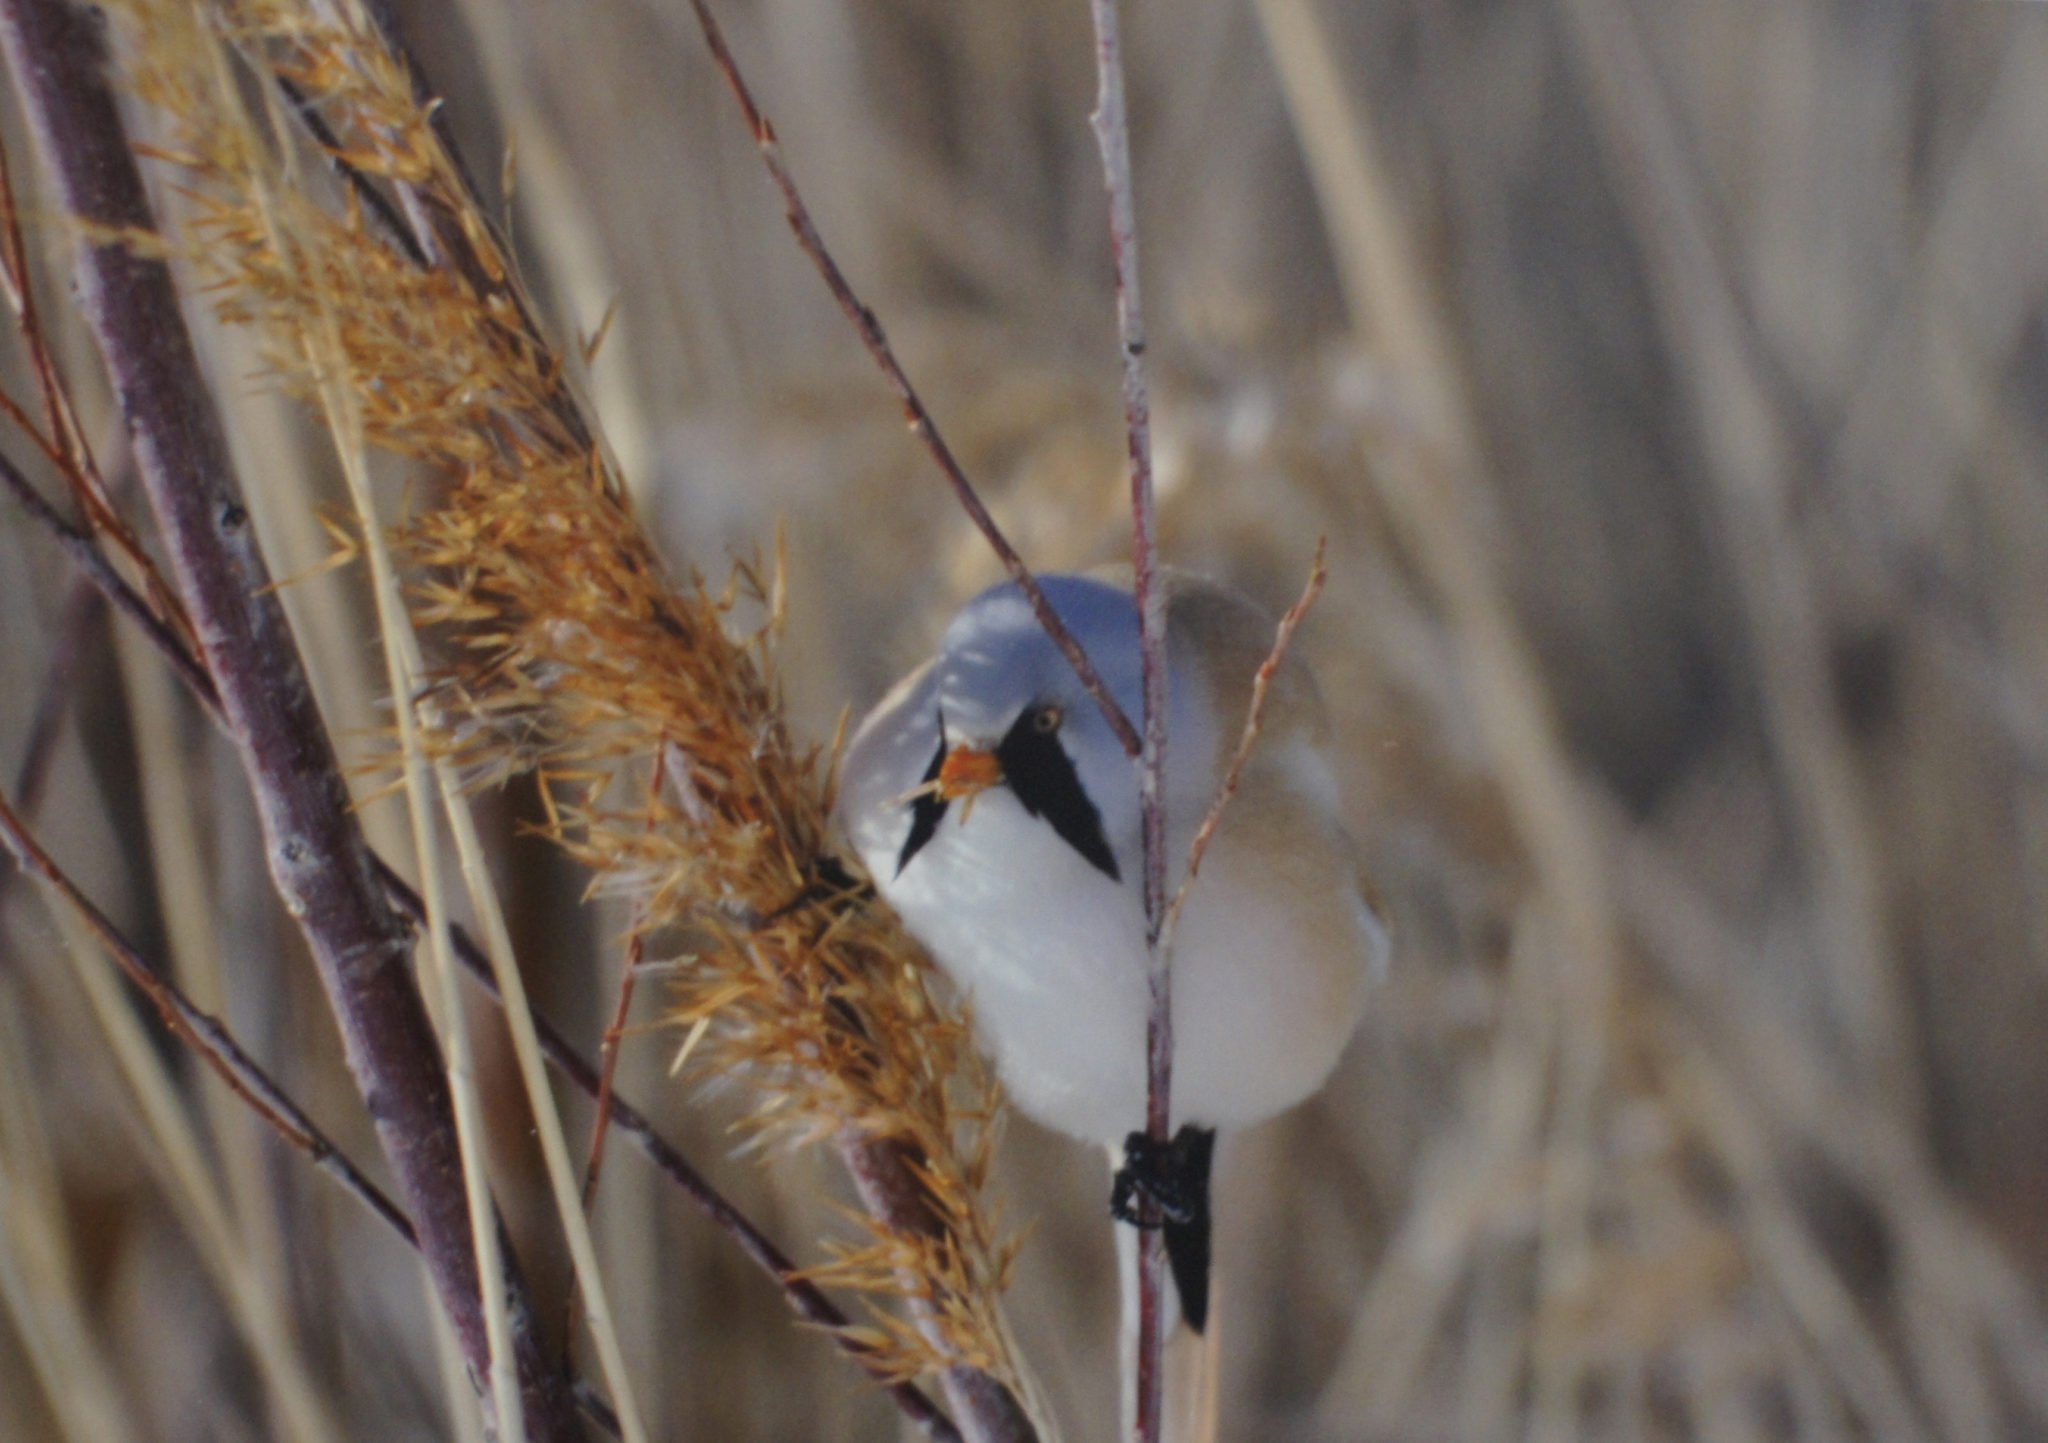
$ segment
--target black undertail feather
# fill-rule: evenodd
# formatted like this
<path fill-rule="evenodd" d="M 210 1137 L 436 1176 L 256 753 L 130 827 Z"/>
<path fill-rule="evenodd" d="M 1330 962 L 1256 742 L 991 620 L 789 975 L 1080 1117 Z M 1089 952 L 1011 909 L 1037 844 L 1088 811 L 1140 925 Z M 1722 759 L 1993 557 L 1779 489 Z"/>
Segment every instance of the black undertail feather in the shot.
<path fill-rule="evenodd" d="M 1110 1210 L 1118 1220 L 1141 1226 L 1145 1223 L 1144 1203 L 1157 1207 L 1167 1258 L 1186 1323 L 1198 1335 L 1206 1329 L 1213 1232 L 1210 1199 L 1216 1131 L 1184 1124 L 1170 1142 L 1156 1143 L 1146 1132 L 1131 1133 L 1126 1140 L 1124 1163 L 1114 1178 Z"/>

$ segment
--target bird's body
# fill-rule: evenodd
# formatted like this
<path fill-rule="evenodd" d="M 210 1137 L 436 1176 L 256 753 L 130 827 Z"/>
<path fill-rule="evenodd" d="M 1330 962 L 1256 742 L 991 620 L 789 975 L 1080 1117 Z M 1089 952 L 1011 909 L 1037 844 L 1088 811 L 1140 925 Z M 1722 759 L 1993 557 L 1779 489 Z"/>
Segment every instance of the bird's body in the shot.
<path fill-rule="evenodd" d="M 885 897 L 970 999 L 980 1035 L 1016 1105 L 1038 1121 L 1079 1138 L 1112 1144 L 1143 1124 L 1146 1098 L 1145 1038 L 1149 1006 L 1140 805 L 1136 769 L 1015 586 L 1000 586 L 969 603 L 947 632 L 938 656 L 903 681 L 862 724 L 844 759 L 841 810 L 846 829 Z M 1298 1101 L 1320 1085 L 1356 1025 L 1368 977 L 1385 963 L 1387 936 L 1361 889 L 1351 844 L 1340 823 L 1319 701 L 1305 671 L 1288 662 L 1275 677 L 1264 734 L 1191 889 L 1172 952 L 1174 1121 L 1218 1129 L 1254 1123 Z M 1271 643 L 1271 625 L 1232 592 L 1176 577 L 1169 590 L 1168 888 L 1179 885 L 1193 836 L 1214 801 L 1241 731 L 1253 676 Z M 1129 716 L 1141 715 L 1137 613 L 1126 590 L 1088 577 L 1046 576 L 1044 590 Z"/>

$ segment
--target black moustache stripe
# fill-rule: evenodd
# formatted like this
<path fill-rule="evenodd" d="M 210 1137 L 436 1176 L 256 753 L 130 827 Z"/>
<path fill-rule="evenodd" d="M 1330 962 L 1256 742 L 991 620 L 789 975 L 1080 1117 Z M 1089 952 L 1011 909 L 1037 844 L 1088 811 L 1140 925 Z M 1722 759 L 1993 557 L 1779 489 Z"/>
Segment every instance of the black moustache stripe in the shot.
<path fill-rule="evenodd" d="M 1030 816 L 1043 818 L 1063 840 L 1112 881 L 1121 883 L 1120 869 L 1102 831 L 1099 811 L 1088 797 L 1073 764 L 1054 733 L 1038 730 L 1039 708 L 1026 709 L 995 751 L 1006 783 Z M 911 827 L 897 858 L 896 876 L 932 840 L 950 804 L 931 790 L 924 790 L 911 802 Z M 926 788 L 940 776 L 949 748 L 941 718 L 939 745 L 920 783 Z"/>
<path fill-rule="evenodd" d="M 933 837 L 950 804 L 932 791 L 923 791 L 913 800 L 911 828 L 899 855 L 896 873 L 899 878 L 908 863 Z M 927 787 L 939 777 L 948 750 L 943 721 L 941 717 L 939 745 L 921 781 Z"/>
<path fill-rule="evenodd" d="M 1121 881 L 1117 862 L 1103 834 L 1099 812 L 1082 787 L 1077 771 L 1055 733 L 1038 730 L 1038 708 L 1029 708 L 1018 719 L 996 751 L 1007 783 L 1021 804 L 1034 817 L 1043 817 L 1083 858 L 1114 881 Z"/>

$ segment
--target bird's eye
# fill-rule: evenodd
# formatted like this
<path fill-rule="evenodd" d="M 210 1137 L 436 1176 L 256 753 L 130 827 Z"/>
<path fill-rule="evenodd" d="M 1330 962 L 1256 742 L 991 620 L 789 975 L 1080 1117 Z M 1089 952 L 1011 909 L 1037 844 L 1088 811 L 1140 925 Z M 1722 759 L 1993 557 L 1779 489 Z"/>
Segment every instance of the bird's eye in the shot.
<path fill-rule="evenodd" d="M 1031 722 L 1032 728 L 1037 734 L 1048 735 L 1056 733 L 1063 723 L 1063 710 L 1057 706 L 1048 705 L 1037 709 L 1033 714 Z"/>

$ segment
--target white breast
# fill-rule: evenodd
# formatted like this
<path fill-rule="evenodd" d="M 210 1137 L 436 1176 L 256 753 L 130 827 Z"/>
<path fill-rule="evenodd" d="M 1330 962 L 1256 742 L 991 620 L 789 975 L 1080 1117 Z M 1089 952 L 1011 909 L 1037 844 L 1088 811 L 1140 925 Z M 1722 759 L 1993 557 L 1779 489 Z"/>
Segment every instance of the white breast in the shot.
<path fill-rule="evenodd" d="M 848 818 L 849 831 L 885 896 L 970 999 L 979 1033 L 1016 1105 L 1037 1121 L 1084 1139 L 1113 1143 L 1144 1123 L 1145 1035 L 1149 1007 L 1141 884 L 1135 856 L 1116 882 L 1094 868 L 1002 790 L 981 795 L 964 821 L 955 805 L 930 843 L 896 876 L 896 857 L 908 827 L 899 805 Z M 1321 1083 L 1356 1023 L 1366 972 L 1384 959 L 1386 940 L 1360 897 L 1326 799 L 1292 794 L 1281 769 L 1254 777 L 1243 819 L 1220 832 L 1184 915 L 1174 956 L 1175 1119 L 1225 1127 L 1258 1121 L 1298 1101 Z M 1172 855 L 1182 858 L 1198 817 L 1191 807 L 1175 830 Z M 1292 837 L 1290 853 L 1273 856 L 1274 837 Z"/>

